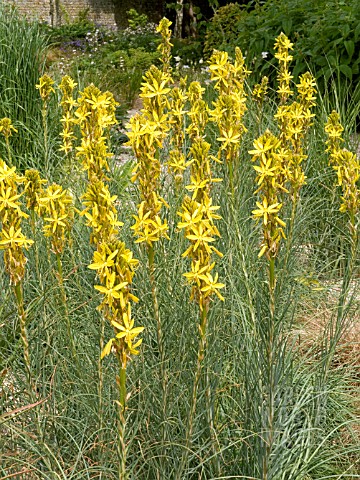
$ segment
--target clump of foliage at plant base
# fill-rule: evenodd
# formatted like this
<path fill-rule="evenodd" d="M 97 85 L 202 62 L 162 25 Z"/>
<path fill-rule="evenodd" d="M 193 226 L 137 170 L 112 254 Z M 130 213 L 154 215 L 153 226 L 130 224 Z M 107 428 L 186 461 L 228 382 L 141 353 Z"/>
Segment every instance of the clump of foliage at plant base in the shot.
<path fill-rule="evenodd" d="M 250 75 L 240 50 L 214 53 L 207 70 L 192 83 L 184 77 L 174 83 L 170 63 L 170 33 L 165 18 L 161 25 L 160 64 L 146 71 L 140 93 L 144 109 L 130 120 L 127 129 L 132 157 L 114 149 L 110 137 L 116 125 L 114 96 L 91 85 L 80 87 L 69 75 L 56 82 L 47 73 L 36 79 L 35 93 L 40 102 L 43 151 L 40 168 L 21 172 L 14 166 L 13 143 L 24 134 L 14 119 L 0 118 L 0 135 L 4 142 L 0 172 L 0 478 L 52 479 L 77 480 L 100 478 L 127 480 L 251 478 L 262 480 L 322 480 L 359 477 L 360 440 L 357 425 L 359 414 L 359 260 L 360 162 L 345 134 L 347 118 L 326 110 L 326 101 L 318 106 L 315 80 L 309 72 L 296 83 L 290 81 L 292 44 L 284 34 L 276 37 L 278 62 L 276 92 L 269 91 L 265 80 L 249 89 Z M 49 163 L 49 138 L 61 162 Z M 29 147 L 29 156 L 35 167 L 40 158 Z"/>
<path fill-rule="evenodd" d="M 323 93 L 332 78 L 336 78 L 339 85 L 345 84 L 353 91 L 360 77 L 360 59 L 356 52 L 360 50 L 360 8 L 357 0 L 340 1 L 336 0 L 321 0 L 314 2 L 310 0 L 271 0 L 258 5 L 252 4 L 247 7 L 232 6 L 228 5 L 219 9 L 209 25 L 207 39 L 205 43 L 205 51 L 210 53 L 212 48 L 220 48 L 232 52 L 235 46 L 239 46 L 247 57 L 256 79 L 265 74 L 274 78 L 274 68 L 273 49 L 274 39 L 283 31 L 296 45 L 293 73 L 295 79 L 310 68 L 317 78 L 319 87 Z M 264 52 L 268 52 L 269 56 L 264 60 Z M 222 36 L 221 32 L 227 32 L 226 39 Z M 218 47 L 214 43 L 214 35 L 218 42 Z M 236 20 L 236 28 L 233 27 Z"/>

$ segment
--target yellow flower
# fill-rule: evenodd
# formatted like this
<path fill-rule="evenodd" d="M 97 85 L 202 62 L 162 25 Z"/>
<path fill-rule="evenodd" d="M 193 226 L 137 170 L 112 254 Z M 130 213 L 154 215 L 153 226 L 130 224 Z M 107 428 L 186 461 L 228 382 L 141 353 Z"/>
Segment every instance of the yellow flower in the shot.
<path fill-rule="evenodd" d="M 0 120 L 0 132 L 6 137 L 8 137 L 12 135 L 12 131 L 13 132 L 17 133 L 18 131 L 12 124 L 11 119 L 6 117 L 5 117 Z"/>
<path fill-rule="evenodd" d="M 184 273 L 183 276 L 185 276 L 190 283 L 196 283 L 199 288 L 201 284 L 201 280 L 207 282 L 208 280 L 207 273 L 211 271 L 215 265 L 214 261 L 211 265 L 207 264 L 201 267 L 200 260 L 191 263 L 191 272 Z"/>
<path fill-rule="evenodd" d="M 0 234 L 0 248 L 4 249 L 5 248 L 12 248 L 18 246 L 23 247 L 27 249 L 34 243 L 33 240 L 26 238 L 22 233 L 20 228 L 15 230 L 14 226 L 10 226 L 9 230 L 7 231 L 3 229 Z"/>
<path fill-rule="evenodd" d="M 114 259 L 118 253 L 118 249 L 115 249 L 111 254 L 107 256 L 107 252 L 105 251 L 95 251 L 93 256 L 94 262 L 88 266 L 89 269 L 98 270 L 102 271 L 108 267 L 112 267 L 114 264 Z"/>
<path fill-rule="evenodd" d="M 55 91 L 53 87 L 54 81 L 51 77 L 46 74 L 39 78 L 39 84 L 36 85 L 36 89 L 38 89 L 41 97 L 43 101 L 47 101 L 48 100 L 51 93 L 55 93 Z"/>
<path fill-rule="evenodd" d="M 20 203 L 17 201 L 21 196 L 22 195 L 14 194 L 14 189 L 10 187 L 6 188 L 2 185 L 0 189 L 0 211 L 1 211 L 7 208 L 12 208 L 17 209 L 20 207 Z"/>
<path fill-rule="evenodd" d="M 256 202 L 258 209 L 252 211 L 252 215 L 253 214 L 255 218 L 259 218 L 263 217 L 263 221 L 265 226 L 267 225 L 269 218 L 270 215 L 274 215 L 278 213 L 280 210 L 282 206 L 282 204 L 278 202 L 274 204 L 270 205 L 268 205 L 268 201 L 266 197 L 264 197 L 263 202 L 264 203 Z"/>
<path fill-rule="evenodd" d="M 60 217 L 58 213 L 59 212 L 55 211 L 52 213 L 52 217 L 45 217 L 44 220 L 50 223 L 50 229 L 54 234 L 58 226 L 62 227 L 66 227 L 68 225 L 62 221 L 68 217 L 68 214 L 60 215 Z"/>
<path fill-rule="evenodd" d="M 206 284 L 205 286 L 201 288 L 201 291 L 205 293 L 205 298 L 213 293 L 215 293 L 218 297 L 219 299 L 223 301 L 225 300 L 218 290 L 224 288 L 226 284 L 218 283 L 218 273 L 216 273 L 214 277 L 209 273 L 206 274 L 206 279 L 204 280 Z"/>
<path fill-rule="evenodd" d="M 132 344 L 132 340 L 138 336 L 144 329 L 144 327 L 134 327 L 134 321 L 131 317 L 131 308 L 129 303 L 128 307 L 128 311 L 124 313 L 122 319 L 125 325 L 122 325 L 115 321 L 112 321 L 112 325 L 118 330 L 120 330 L 120 332 L 116 334 L 116 338 L 120 339 L 123 338 L 128 347 L 131 348 Z"/>
<path fill-rule="evenodd" d="M 102 285 L 95 285 L 94 288 L 101 292 L 101 293 L 105 295 L 105 299 L 102 301 L 111 307 L 113 305 L 114 299 L 120 299 L 120 294 L 119 290 L 122 290 L 129 282 L 122 282 L 115 285 L 116 276 L 115 272 L 111 272 L 113 273 L 107 275 L 106 282 L 106 287 Z"/>
<path fill-rule="evenodd" d="M 234 132 L 233 128 L 231 126 L 228 131 L 223 132 L 223 136 L 216 139 L 221 142 L 222 142 L 221 148 L 225 150 L 230 144 L 237 144 L 241 138 L 241 134 L 239 133 Z"/>

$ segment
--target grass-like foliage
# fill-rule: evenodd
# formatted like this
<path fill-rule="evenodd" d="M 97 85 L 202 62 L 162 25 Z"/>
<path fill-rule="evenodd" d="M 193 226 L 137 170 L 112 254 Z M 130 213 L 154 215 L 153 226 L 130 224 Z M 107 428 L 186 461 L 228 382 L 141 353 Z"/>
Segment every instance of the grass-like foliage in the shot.
<path fill-rule="evenodd" d="M 328 111 L 325 97 L 318 103 L 314 78 L 306 72 L 295 86 L 291 76 L 292 44 L 283 33 L 276 38 L 277 91 L 269 92 L 266 78 L 251 90 L 248 85 L 251 73 L 239 48 L 232 59 L 224 52 L 214 52 L 209 61 L 209 73 L 195 81 L 172 78 L 170 23 L 164 18 L 159 25 L 161 67 L 152 66 L 145 74 L 140 93 L 144 108 L 128 123 L 128 137 L 134 160 L 123 163 L 113 136 L 116 104 L 113 95 L 90 85 L 78 92 L 76 81 L 64 76 L 59 86 L 34 63 L 23 105 L 41 128 L 35 151 L 23 128 L 24 122 L 9 95 L 0 133 L 5 142 L 0 167 L 1 274 L 0 283 L 0 479 L 185 479 L 322 480 L 333 478 L 359 478 L 358 386 L 358 286 L 359 159 L 351 150 L 352 121 Z M 27 139 L 26 167 L 40 162 L 41 169 L 21 171 L 14 148 Z M 52 164 L 52 151 L 61 162 Z"/>
<path fill-rule="evenodd" d="M 47 40 L 38 22 L 29 23 L 25 18 L 19 18 L 17 12 L 11 7 L 2 3 L 0 7 L 0 44 L 1 66 L 0 88 L 2 93 L 0 111 L 0 117 L 8 117 L 14 120 L 15 126 L 19 131 L 19 135 L 15 136 L 10 144 L 13 152 L 13 163 L 19 167 L 29 166 L 34 162 L 38 167 L 44 164 L 46 155 L 43 140 L 43 129 L 41 109 L 42 103 L 35 86 L 45 67 Z M 6 155 L 7 149 L 3 140 L 0 145 L 1 156 Z M 59 128 L 54 125 L 51 130 L 56 136 Z M 56 100 L 52 106 L 52 112 L 56 113 Z M 52 139 L 49 138 L 49 148 L 52 149 Z M 56 163 L 56 152 L 52 161 Z M 49 123 L 52 119 L 52 115 L 49 115 Z"/>

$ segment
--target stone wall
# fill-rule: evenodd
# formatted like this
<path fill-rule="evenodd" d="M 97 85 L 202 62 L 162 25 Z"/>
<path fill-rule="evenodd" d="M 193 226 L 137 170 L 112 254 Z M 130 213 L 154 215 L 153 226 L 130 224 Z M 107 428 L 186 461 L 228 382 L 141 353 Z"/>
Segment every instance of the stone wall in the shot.
<path fill-rule="evenodd" d="M 153 0 L 149 1 L 139 0 L 2 0 L 16 6 L 20 13 L 30 18 L 35 17 L 54 26 L 57 26 L 71 22 L 78 17 L 79 13 L 88 12 L 88 18 L 97 24 L 110 27 L 126 28 L 128 24 L 126 12 L 131 8 L 135 8 L 139 13 L 144 13 L 148 15 L 149 21 L 158 23 L 164 15 L 164 0 Z"/>
<path fill-rule="evenodd" d="M 115 15 L 115 5 L 113 0 L 7 0 L 7 2 L 15 5 L 19 12 L 29 18 L 36 17 L 43 21 L 56 26 L 71 22 L 81 14 L 87 13 L 88 18 L 98 24 L 110 27 L 116 26 Z"/>

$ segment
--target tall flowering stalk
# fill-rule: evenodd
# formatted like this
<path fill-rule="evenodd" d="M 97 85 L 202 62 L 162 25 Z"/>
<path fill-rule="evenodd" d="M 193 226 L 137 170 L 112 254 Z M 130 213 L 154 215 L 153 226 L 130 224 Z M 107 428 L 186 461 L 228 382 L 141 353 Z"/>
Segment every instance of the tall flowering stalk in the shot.
<path fill-rule="evenodd" d="M 11 165 L 12 163 L 12 159 L 9 136 L 10 137 L 11 137 L 13 132 L 17 134 L 18 131 L 12 124 L 11 118 L 5 117 L 1 119 L 0 120 L 0 133 L 4 136 L 7 152 L 7 159 L 9 164 Z"/>
<path fill-rule="evenodd" d="M 328 136 L 326 143 L 329 154 L 329 163 L 335 171 L 337 176 L 337 186 L 341 188 L 342 194 L 340 198 L 341 202 L 339 210 L 347 216 L 350 239 L 350 255 L 347 274 L 344 278 L 341 295 L 340 294 L 337 323 L 339 325 L 343 315 L 343 311 L 349 289 L 350 282 L 353 272 L 355 264 L 358 244 L 358 216 L 360 208 L 360 191 L 359 187 L 360 171 L 360 164 L 357 155 L 341 147 L 343 140 L 341 136 L 343 131 L 339 114 L 334 110 L 330 115 L 325 126 L 325 130 Z M 339 335 L 340 331 L 336 333 Z"/>
<path fill-rule="evenodd" d="M 331 164 L 337 157 L 338 152 L 341 150 L 344 141 L 342 136 L 344 129 L 340 121 L 340 116 L 334 109 L 329 116 L 325 125 L 325 131 L 328 137 L 326 143 L 327 147 L 327 151 L 330 155 L 329 160 Z"/>
<path fill-rule="evenodd" d="M 300 198 L 300 191 L 306 180 L 304 172 L 303 165 L 308 156 L 306 151 L 305 142 L 308 130 L 312 124 L 312 118 L 316 115 L 311 111 L 316 104 L 316 83 L 314 77 L 308 72 L 299 76 L 299 82 L 296 86 L 297 88 L 297 99 L 289 104 L 288 100 L 294 93 L 290 87 L 290 83 L 293 78 L 289 71 L 289 67 L 292 57 L 289 52 L 294 46 L 282 32 L 276 40 L 275 47 L 277 51 L 275 55 L 279 62 L 279 72 L 278 77 L 279 85 L 278 92 L 280 99 L 280 104 L 275 115 L 280 131 L 280 137 L 283 157 L 286 162 L 284 166 L 284 172 L 285 178 L 289 186 L 289 193 L 292 204 L 292 208 L 288 236 L 288 248 L 284 263 L 287 264 L 291 246 L 297 206 Z"/>
<path fill-rule="evenodd" d="M 264 103 L 268 93 L 268 83 L 269 81 L 267 76 L 263 76 L 260 83 L 254 85 L 252 92 L 252 97 L 255 102 L 257 110 L 257 123 L 259 127 L 259 134 L 261 133 L 261 129 L 263 114 L 263 109 Z"/>
<path fill-rule="evenodd" d="M 27 216 L 21 209 L 20 199 L 21 195 L 18 191 L 19 185 L 23 182 L 23 178 L 17 175 L 15 166 L 11 168 L 2 160 L 0 160 L 0 220 L 2 229 L 0 233 L 0 249 L 4 250 L 4 257 L 5 269 L 9 275 L 10 283 L 13 287 L 16 300 L 20 324 L 20 332 L 23 345 L 23 352 L 29 393 L 32 397 L 35 390 L 32 378 L 28 336 L 26 325 L 26 313 L 24 305 L 23 288 L 23 282 L 27 260 L 24 253 L 24 249 L 28 249 L 34 242 L 29 239 L 23 234 L 21 224 L 23 218 L 27 218 Z"/>
<path fill-rule="evenodd" d="M 108 148 L 105 133 L 106 129 L 116 124 L 115 111 L 117 104 L 110 92 L 101 92 L 95 85 L 90 85 L 81 92 L 78 102 L 78 107 L 75 113 L 81 132 L 81 145 L 77 149 L 77 157 L 82 160 L 83 169 L 87 172 L 88 181 L 86 191 L 82 198 L 85 208 L 80 214 L 86 217 L 88 226 L 92 229 L 90 242 L 96 245 L 113 240 L 118 234 L 118 228 L 124 224 L 119 221 L 115 205 L 116 195 L 110 194 L 106 173 L 109 169 L 108 160 L 112 155 Z"/>
<path fill-rule="evenodd" d="M 280 135 L 283 149 L 288 153 L 288 162 L 286 170 L 287 181 L 290 183 L 290 188 L 292 200 L 296 207 L 300 190 L 305 182 L 305 178 L 302 166 L 303 162 L 308 158 L 304 148 L 306 136 L 310 126 L 312 125 L 311 121 L 315 114 L 310 110 L 316 105 L 315 98 L 316 89 L 314 76 L 307 72 L 300 76 L 300 82 L 297 86 L 298 92 L 298 96 L 297 100 L 288 105 L 281 105 L 274 117 L 278 120 L 280 131 Z"/>
<path fill-rule="evenodd" d="M 156 29 L 157 32 L 161 34 L 162 39 L 160 43 L 157 48 L 160 53 L 160 59 L 162 63 L 162 68 L 164 73 L 171 74 L 171 68 L 170 64 L 171 56 L 171 49 L 173 45 L 171 42 L 171 31 L 169 27 L 173 24 L 165 16 L 159 23 L 158 27 Z"/>
<path fill-rule="evenodd" d="M 149 275 L 151 286 L 154 314 L 156 320 L 157 334 L 157 341 L 160 357 L 160 373 L 162 384 L 162 403 L 163 413 L 162 446 L 166 440 L 166 412 L 167 386 L 165 349 L 162 328 L 161 314 L 159 306 L 155 275 L 156 266 L 155 259 L 156 254 L 155 245 L 163 238 L 168 238 L 167 232 L 168 228 L 167 221 L 161 218 L 161 211 L 164 206 L 169 207 L 160 194 L 160 176 L 161 172 L 160 153 L 169 128 L 168 123 L 168 116 L 169 102 L 167 97 L 170 91 L 171 78 L 169 73 L 152 66 L 144 76 L 140 96 L 143 100 L 144 107 L 141 114 L 135 115 L 130 121 L 128 126 L 130 130 L 128 134 L 129 138 L 128 144 L 132 147 L 137 161 L 133 173 L 132 181 L 138 184 L 141 202 L 137 206 L 137 215 L 134 216 L 135 222 L 132 227 L 137 243 L 145 244 L 147 250 Z"/>
<path fill-rule="evenodd" d="M 209 112 L 212 120 L 216 123 L 219 129 L 220 137 L 216 140 L 220 141 L 219 160 L 223 154 L 228 168 L 229 174 L 230 187 L 232 192 L 234 191 L 234 184 L 233 173 L 239 159 L 240 144 L 242 136 L 246 129 L 243 122 L 243 118 L 247 109 L 246 104 L 246 95 L 244 87 L 246 79 L 251 72 L 247 70 L 244 62 L 244 58 L 240 49 L 236 46 L 235 53 L 235 59 L 234 63 L 229 62 L 228 53 L 215 50 L 209 61 L 209 68 L 211 76 L 211 80 L 215 82 L 214 88 L 218 93 L 218 97 L 213 103 L 214 109 Z"/>
<path fill-rule="evenodd" d="M 277 51 L 275 54 L 275 58 L 277 58 L 279 62 L 279 69 L 277 77 L 279 84 L 277 91 L 281 104 L 285 104 L 289 98 L 293 93 L 290 86 L 290 82 L 293 77 L 289 70 L 289 65 L 294 57 L 288 52 L 293 50 L 293 45 L 285 34 L 282 32 L 276 39 L 274 47 Z"/>
<path fill-rule="evenodd" d="M 183 179 L 183 175 L 188 165 L 186 159 L 186 155 L 184 150 L 185 142 L 186 114 L 185 106 L 188 98 L 186 91 L 186 79 L 181 79 L 178 87 L 171 88 L 170 97 L 169 124 L 171 127 L 171 133 L 169 137 L 169 146 L 170 144 L 169 158 L 167 162 L 169 173 L 174 177 L 175 183 L 175 190 L 179 192 Z"/>
<path fill-rule="evenodd" d="M 107 128 L 116 123 L 115 113 L 116 103 L 112 95 L 108 92 L 103 93 L 91 84 L 81 94 L 75 114 L 78 119 L 82 136 L 81 146 L 77 148 L 77 155 L 81 160 L 88 177 L 87 189 L 82 198 L 85 208 L 81 213 L 86 219 L 91 231 L 90 240 L 96 247 L 90 269 L 96 270 L 100 283 L 94 287 L 104 296 L 98 309 L 102 314 L 100 341 L 101 354 L 99 360 L 99 411 L 100 421 L 99 430 L 102 435 L 102 392 L 103 376 L 101 360 L 113 350 L 119 363 L 119 374 L 116 379 L 119 393 L 119 413 L 118 432 L 120 462 L 119 471 L 119 480 L 127 479 L 126 464 L 126 456 L 127 450 L 125 438 L 126 412 L 126 369 L 130 357 L 139 353 L 137 349 L 143 340 L 135 340 L 145 327 L 134 327 L 134 320 L 132 316 L 132 302 L 137 302 L 138 298 L 131 293 L 131 285 L 137 262 L 132 253 L 119 238 L 119 228 L 124 224 L 119 221 L 115 204 L 117 196 L 110 193 L 106 173 L 109 169 L 107 158 L 112 156 L 108 149 L 105 134 Z M 109 322 L 114 331 L 114 336 L 104 345 L 105 319 Z"/>
<path fill-rule="evenodd" d="M 67 332 L 73 357 L 77 358 L 76 350 L 68 307 L 66 293 L 64 283 L 63 270 L 61 256 L 66 245 L 70 240 L 70 234 L 72 227 L 74 215 L 74 210 L 73 199 L 69 192 L 57 184 L 53 184 L 48 187 L 39 200 L 38 211 L 42 217 L 44 222 L 43 229 L 45 237 L 49 238 L 51 245 L 51 250 L 56 256 L 58 280 L 64 309 L 67 326 Z"/>
<path fill-rule="evenodd" d="M 80 127 L 81 135 L 81 145 L 77 148 L 77 152 L 76 156 L 82 161 L 83 168 L 87 173 L 88 179 L 90 183 L 94 180 L 106 180 L 106 172 L 109 171 L 108 160 L 112 155 L 109 151 L 104 134 L 105 130 L 111 126 L 116 124 L 115 111 L 117 104 L 114 99 L 113 95 L 109 92 L 101 92 L 98 88 L 91 84 L 82 91 L 78 99 L 78 107 L 75 112 L 75 116 Z"/>
<path fill-rule="evenodd" d="M 257 174 L 256 180 L 258 187 L 255 193 L 261 195 L 260 200 L 255 203 L 257 207 L 252 213 L 257 222 L 261 222 L 262 230 L 262 241 L 260 247 L 259 257 L 265 256 L 267 260 L 268 272 L 269 304 L 269 316 L 264 320 L 266 328 L 266 367 L 262 373 L 265 377 L 267 419 L 263 439 L 265 453 L 263 459 L 263 480 L 268 479 L 270 457 L 274 441 L 275 389 L 276 383 L 274 349 L 276 343 L 275 332 L 275 316 L 276 260 L 279 253 L 281 242 L 285 237 L 284 229 L 285 223 L 280 216 L 283 205 L 281 201 L 282 194 L 287 191 L 284 185 L 285 177 L 283 167 L 284 163 L 281 152 L 281 140 L 273 135 L 269 130 L 263 135 L 254 141 L 254 149 L 249 152 L 253 157 L 253 161 L 258 162 L 254 167 Z"/>
<path fill-rule="evenodd" d="M 98 308 L 109 322 L 113 329 L 114 335 L 107 343 L 101 353 L 101 359 L 113 351 L 117 358 L 119 365 L 119 374 L 117 378 L 117 384 L 119 392 L 119 422 L 118 426 L 119 432 L 119 443 L 120 457 L 119 480 L 127 479 L 126 464 L 126 457 L 127 449 L 125 441 L 126 409 L 126 374 L 127 364 L 132 355 L 138 355 L 142 339 L 137 340 L 138 335 L 143 331 L 145 327 L 135 327 L 132 315 L 132 302 L 138 302 L 138 298 L 130 292 L 135 269 L 138 261 L 134 259 L 131 251 L 127 249 L 124 243 L 118 240 L 114 241 L 100 244 L 94 253 L 93 262 L 88 268 L 96 270 L 101 284 L 94 287 L 102 294 L 102 301 Z"/>
<path fill-rule="evenodd" d="M 76 123 L 76 119 L 73 111 L 77 104 L 76 100 L 73 98 L 73 94 L 74 90 L 77 85 L 74 81 L 70 76 L 67 75 L 63 77 L 61 82 L 58 87 L 62 93 L 62 97 L 60 103 L 63 113 L 61 120 L 63 125 L 63 129 L 60 134 L 62 138 L 62 145 L 59 150 L 64 151 L 67 156 L 73 149 L 73 140 L 76 138 L 74 132 L 74 127 Z"/>
<path fill-rule="evenodd" d="M 216 212 L 220 207 L 213 205 L 210 193 L 212 183 L 217 180 L 212 177 L 211 168 L 211 162 L 218 160 L 209 154 L 210 146 L 200 135 L 200 124 L 207 116 L 206 106 L 202 102 L 200 85 L 194 81 L 189 89 L 191 121 L 188 130 L 193 140 L 190 148 L 191 182 L 186 188 L 193 196 L 185 196 L 181 209 L 178 213 L 181 220 L 178 224 L 178 228 L 184 231 L 185 238 L 189 241 L 190 245 L 182 256 L 191 259 L 191 268 L 184 275 L 192 287 L 191 292 L 191 299 L 198 303 L 200 312 L 199 329 L 200 334 L 197 358 L 197 365 L 195 374 L 186 434 L 186 444 L 177 478 L 181 478 L 188 459 L 188 454 L 191 447 L 193 424 L 196 408 L 199 384 L 201 377 L 206 348 L 208 316 L 211 301 L 215 294 L 222 302 L 224 298 L 219 291 L 226 286 L 218 281 L 218 273 L 214 272 L 215 263 L 212 258 L 214 253 L 222 258 L 222 254 L 214 247 L 213 243 L 220 234 L 214 222 L 221 218 Z M 213 430 L 212 419 L 209 417 L 210 429 Z"/>
<path fill-rule="evenodd" d="M 48 166 L 49 157 L 48 159 L 49 154 L 48 139 L 48 102 L 49 104 L 51 94 L 56 92 L 53 87 L 55 81 L 51 77 L 46 74 L 39 78 L 39 84 L 36 85 L 36 89 L 38 89 L 43 103 L 42 106 L 42 117 L 44 136 L 45 163 L 46 170 Z"/>

